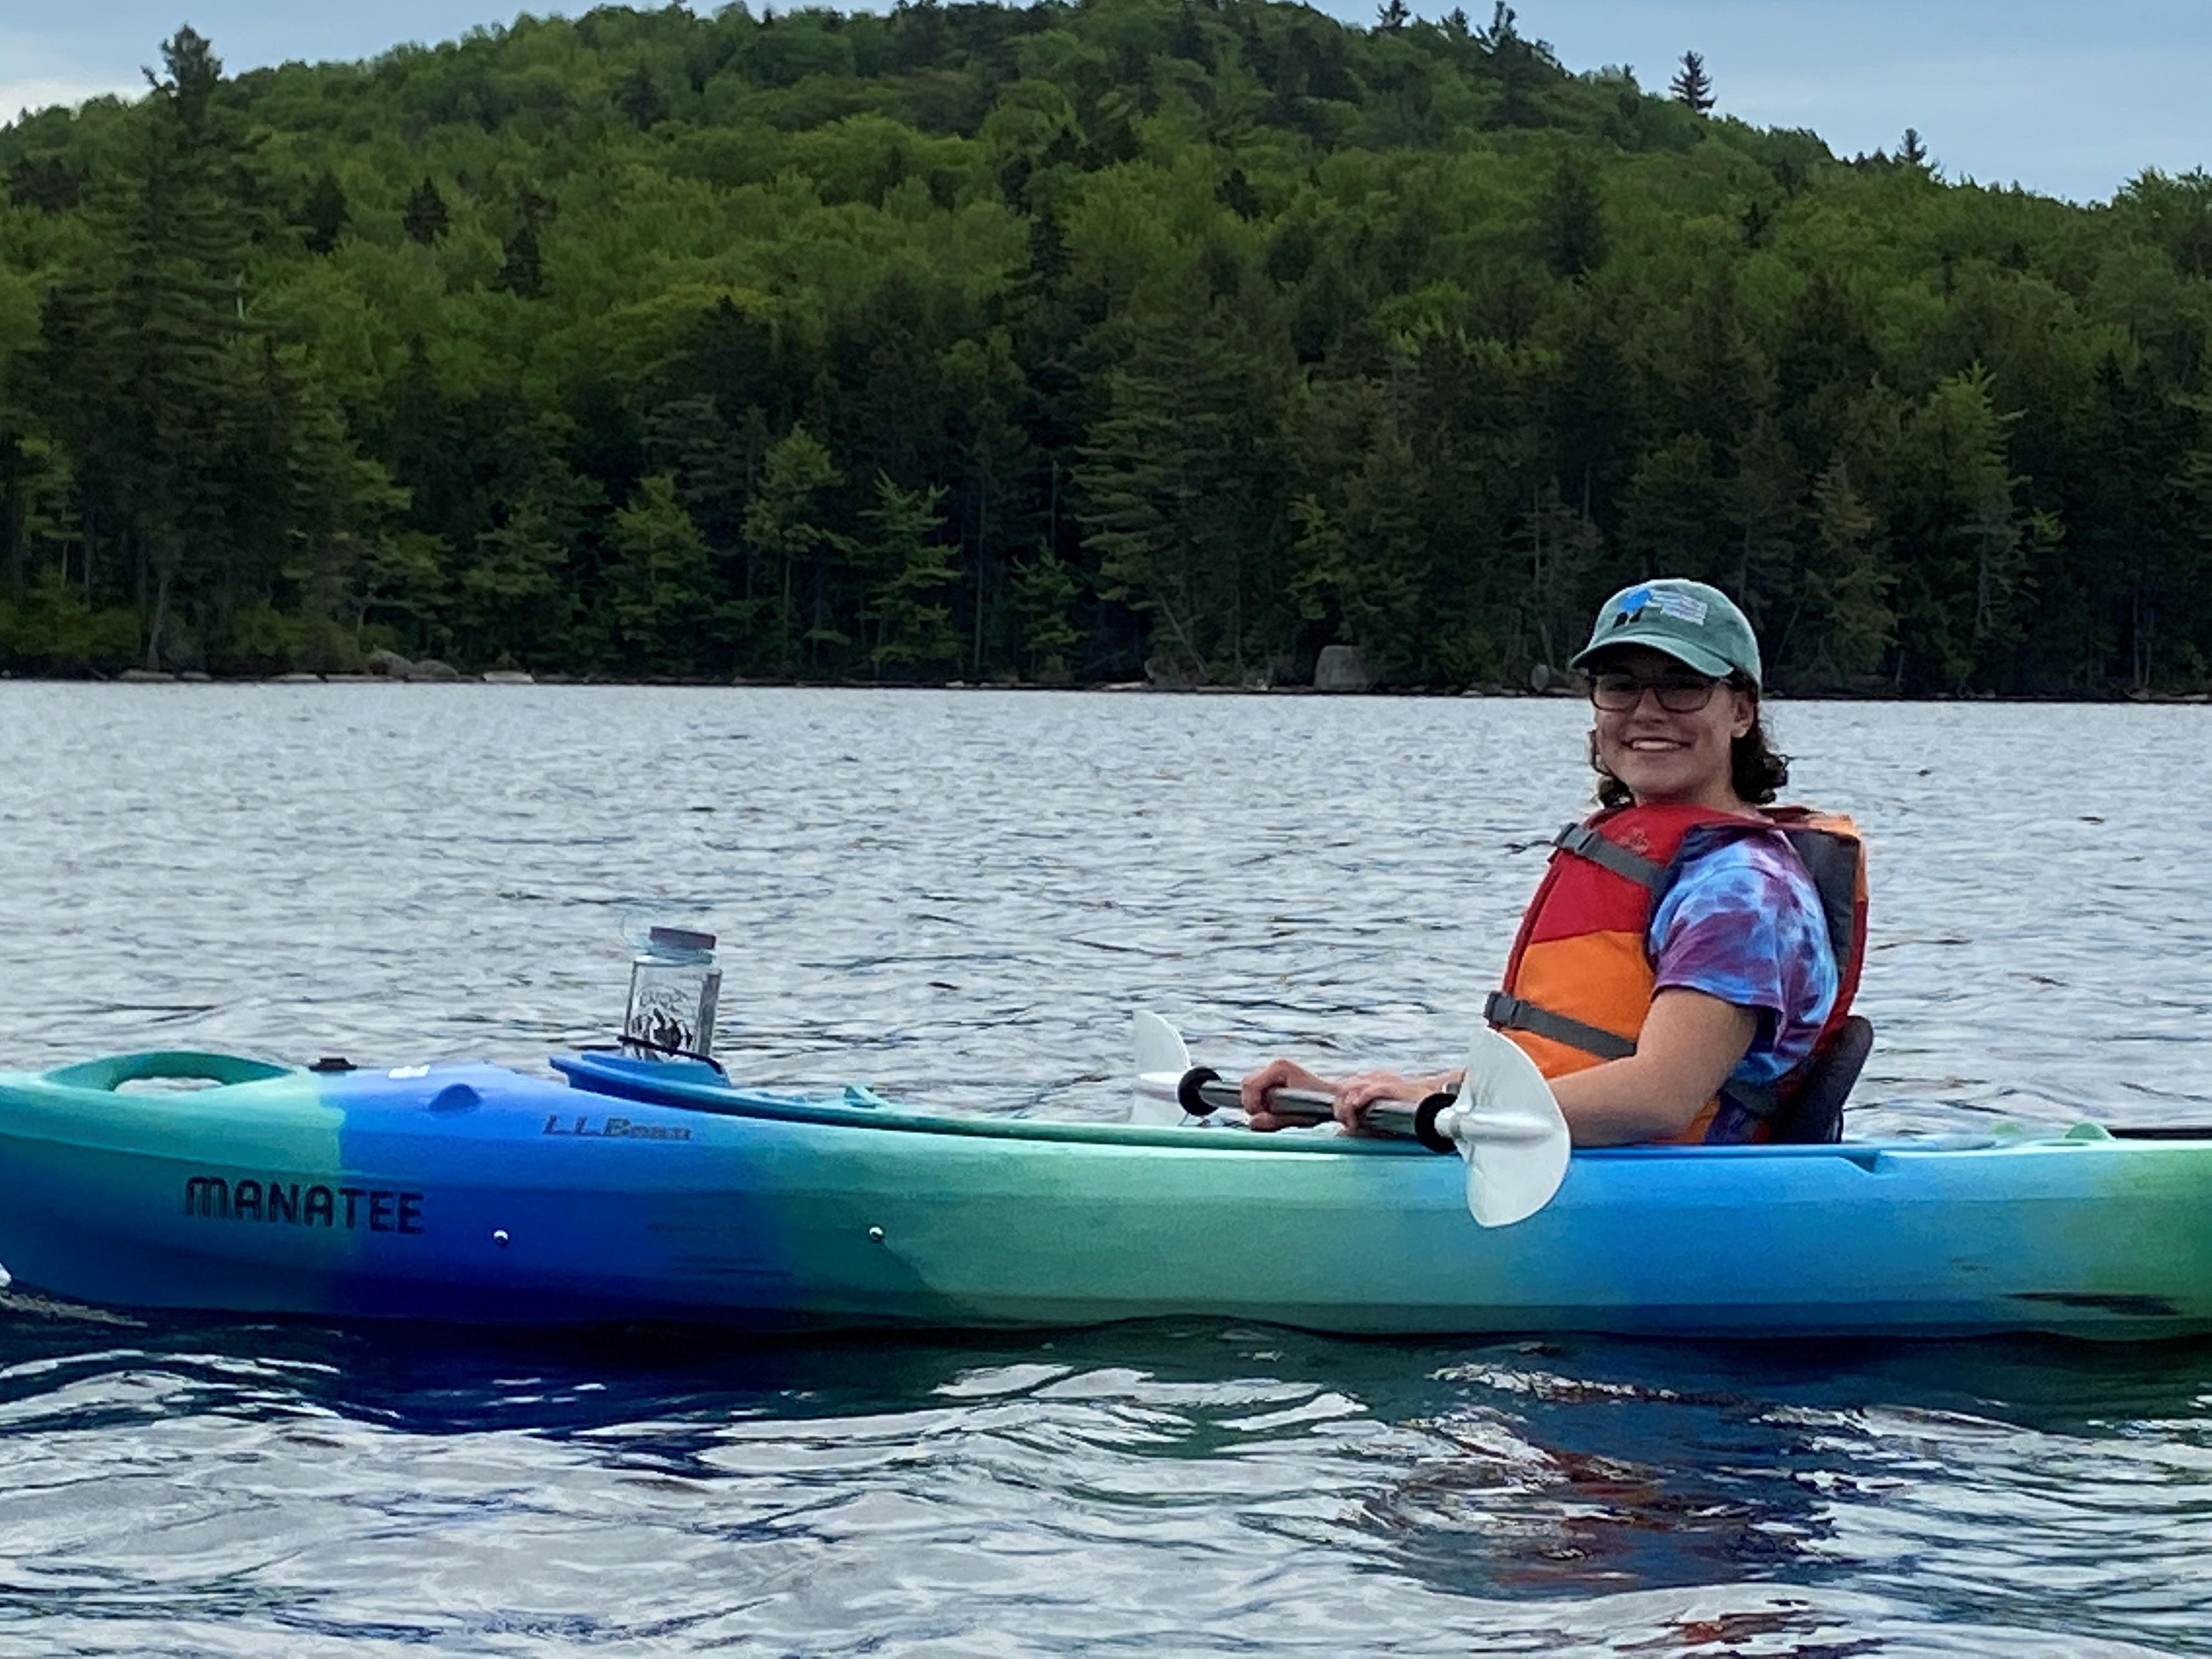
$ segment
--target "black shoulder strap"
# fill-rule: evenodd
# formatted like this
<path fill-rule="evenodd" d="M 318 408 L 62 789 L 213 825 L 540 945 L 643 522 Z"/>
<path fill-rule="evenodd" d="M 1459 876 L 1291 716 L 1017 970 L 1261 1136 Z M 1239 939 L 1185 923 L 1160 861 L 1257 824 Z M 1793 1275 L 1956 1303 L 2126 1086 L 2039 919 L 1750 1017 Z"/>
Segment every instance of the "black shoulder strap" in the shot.
<path fill-rule="evenodd" d="M 1820 896 L 1839 974 L 1856 946 L 1856 898 L 1864 849 L 1855 840 L 1817 828 L 1784 825 L 1782 830 L 1809 873 Z"/>
<path fill-rule="evenodd" d="M 1498 1030 L 1518 1030 L 1595 1055 L 1604 1061 L 1625 1058 L 1637 1052 L 1635 1042 L 1595 1025 L 1560 1014 L 1501 991 L 1493 991 L 1485 1003 L 1485 1019 Z"/>
<path fill-rule="evenodd" d="M 1553 845 L 1568 853 L 1583 859 L 1650 890 L 1656 886 L 1664 868 L 1661 864 L 1638 855 L 1601 835 L 1589 824 L 1577 823 L 1565 825 L 1553 839 Z"/>

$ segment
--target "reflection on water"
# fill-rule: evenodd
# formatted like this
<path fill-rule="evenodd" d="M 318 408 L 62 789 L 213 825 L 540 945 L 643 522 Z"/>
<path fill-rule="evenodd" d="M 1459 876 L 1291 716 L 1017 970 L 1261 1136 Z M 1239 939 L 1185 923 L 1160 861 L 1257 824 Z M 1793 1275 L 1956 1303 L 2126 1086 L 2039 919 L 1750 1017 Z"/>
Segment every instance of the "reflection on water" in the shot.
<path fill-rule="evenodd" d="M 1350 1342 L 1194 1322 L 994 1340 L 756 1346 L 662 1332 L 508 1340 L 90 1316 L 15 1297 L 0 1328 L 0 1643 L 49 1651 L 553 1650 L 807 1652 L 2212 1653 L 2212 1349 Z M 1554 826 L 1579 810 L 1578 709 L 1565 703 L 434 687 L 0 687 L 0 1063 L 33 1064 L 155 1043 L 392 1061 L 473 1054 L 534 1066 L 548 1048 L 603 1036 L 621 1011 L 628 944 L 652 921 L 696 920 L 724 936 L 726 1059 L 755 1079 L 875 1085 L 960 1109 L 1117 1113 L 1129 1009 L 1158 1006 L 1227 1066 L 1267 1050 L 1440 1065 L 1462 1038 Z M 1881 1030 L 1856 1128 L 1939 1127 L 1998 1115 L 2211 1121 L 2212 912 L 2192 830 L 2209 721 L 2204 709 L 1794 705 L 1776 711 L 1807 796 L 1853 810 L 1874 841 L 1877 938 L 1865 1002 Z"/>
<path fill-rule="evenodd" d="M 2212 1594 L 2198 1569 L 2212 1535 L 2212 1368 L 2202 1350 L 2126 1354 L 1996 1345 L 1798 1352 L 1604 1343 L 1450 1345 L 1331 1342 L 1279 1331 L 1170 1324 L 960 1346 L 853 1343 L 735 1349 L 719 1340 L 617 1334 L 484 1345 L 293 1328 L 155 1326 L 87 1331 L 31 1322 L 0 1343 L 0 1619 L 37 1617 L 54 1644 L 179 1644 L 305 1631 L 348 1643 L 627 1642 L 770 1651 L 1086 1652 L 1104 1641 L 1185 1651 L 2205 1651 Z"/>

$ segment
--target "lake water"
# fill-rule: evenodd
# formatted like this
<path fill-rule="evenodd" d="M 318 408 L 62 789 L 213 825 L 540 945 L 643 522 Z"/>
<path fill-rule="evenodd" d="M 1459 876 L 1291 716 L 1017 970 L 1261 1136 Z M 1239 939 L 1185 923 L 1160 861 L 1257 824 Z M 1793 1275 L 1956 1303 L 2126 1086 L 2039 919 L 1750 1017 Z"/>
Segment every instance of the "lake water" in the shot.
<path fill-rule="evenodd" d="M 971 1343 L 622 1341 L 116 1317 L 15 1296 L 0 1310 L 0 1651 L 871 1654 L 2212 1652 L 2212 1351 L 2013 1344 L 1700 1346 L 1598 1341 L 1344 1342 L 1267 1328 L 1174 1322 Z M 605 1038 L 620 1015 L 630 946 L 653 921 L 701 922 L 723 937 L 723 1060 L 749 1080 L 876 1087 L 946 1109 L 1112 1116 L 1126 1107 L 1129 1012 L 1155 1007 L 1225 1071 L 1282 1049 L 1332 1066 L 1455 1061 L 1558 823 L 1586 810 L 1583 710 L 1569 702 L 452 686 L 0 686 L 0 1066 L 33 1066 L 121 1048 L 190 1046 L 390 1064 L 468 1055 L 536 1067 L 549 1050 Z M 1782 703 L 1770 711 L 1802 798 L 1852 811 L 1873 845 L 1875 938 L 1861 1004 L 1881 1033 L 1851 1118 L 1855 1135 L 2019 1121 L 2212 1121 L 2212 884 L 2200 825 L 2212 787 L 2212 709 Z"/>

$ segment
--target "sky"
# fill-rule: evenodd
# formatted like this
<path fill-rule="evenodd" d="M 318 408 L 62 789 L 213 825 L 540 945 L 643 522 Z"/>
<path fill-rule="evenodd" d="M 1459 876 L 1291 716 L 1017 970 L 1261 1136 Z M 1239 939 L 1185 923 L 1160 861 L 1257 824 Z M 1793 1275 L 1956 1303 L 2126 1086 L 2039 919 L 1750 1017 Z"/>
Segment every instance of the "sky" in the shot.
<path fill-rule="evenodd" d="M 1841 155 L 1893 147 L 1907 125 L 1917 129 L 1947 176 L 2012 184 L 2077 200 L 2101 200 L 2147 167 L 2173 173 L 2212 166 L 2212 8 L 2201 0 L 1526 0 L 1516 7 L 1522 33 L 1548 40 L 1571 70 L 1626 64 L 1647 88 L 1662 88 L 1686 48 L 1702 52 L 1723 112 L 1759 125 L 1812 128 Z M 514 14 L 493 0 L 385 0 L 368 7 L 292 0 L 0 0 L 0 120 L 23 108 L 141 88 L 140 66 L 158 62 L 159 42 L 189 20 L 233 71 L 286 60 L 368 58 L 404 40 L 442 40 Z M 1328 0 L 1322 8 L 1352 21 L 1371 21 L 1373 5 Z M 1489 0 L 1464 0 L 1469 15 L 1485 23 Z M 1432 0 L 1409 0 L 1421 15 L 1446 9 Z"/>

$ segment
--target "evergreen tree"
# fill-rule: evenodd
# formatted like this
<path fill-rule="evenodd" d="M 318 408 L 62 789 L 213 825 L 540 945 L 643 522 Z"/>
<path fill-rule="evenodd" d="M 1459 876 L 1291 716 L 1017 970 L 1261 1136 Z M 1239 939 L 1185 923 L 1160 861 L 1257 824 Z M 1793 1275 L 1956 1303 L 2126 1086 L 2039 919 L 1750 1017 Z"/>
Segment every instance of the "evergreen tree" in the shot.
<path fill-rule="evenodd" d="M 648 66 L 640 64 L 624 85 L 617 102 L 624 115 L 641 131 L 648 131 L 668 118 L 668 104 L 658 88 Z"/>
<path fill-rule="evenodd" d="M 1706 73 L 1702 55 L 1694 51 L 1686 51 L 1680 60 L 1680 67 L 1669 83 L 1670 93 L 1674 100 L 1700 115 L 1709 112 L 1715 103 L 1711 79 Z"/>
<path fill-rule="evenodd" d="M 1016 568 L 1013 579 L 1027 678 L 1042 684 L 1065 684 L 1071 678 L 1073 651 L 1082 638 L 1072 612 L 1080 591 L 1077 574 L 1055 554 L 1049 544 L 1042 542 L 1033 555 Z"/>
<path fill-rule="evenodd" d="M 127 541 L 144 618 L 144 658 L 149 667 L 198 655 L 174 612 L 180 580 L 221 565 L 238 547 L 243 508 L 253 505 L 225 488 L 238 477 L 240 445 L 248 442 L 255 392 L 242 347 L 247 330 L 244 281 L 255 223 L 237 199 L 236 172 L 246 163 L 243 145 L 211 106 L 222 68 L 205 39 L 185 27 L 162 48 L 167 78 L 152 76 L 138 143 L 94 206 L 102 240 L 92 263 L 50 297 L 44 329 L 54 413 L 82 461 L 88 510 L 109 520 Z"/>
<path fill-rule="evenodd" d="M 1838 453 L 1815 480 L 1811 492 L 1818 550 L 1807 577 L 1808 597 L 1823 611 L 1820 668 L 1849 685 L 1875 673 L 1894 638 L 1896 618 L 1891 599 L 1896 581 L 1883 556 L 1874 514 L 1855 490 L 1847 459 Z"/>
<path fill-rule="evenodd" d="M 867 610 L 875 640 L 866 651 L 869 662 L 878 676 L 884 666 L 949 669 L 957 662 L 962 648 L 946 598 L 958 577 L 951 550 L 936 538 L 941 524 L 939 507 L 945 492 L 940 486 L 906 491 L 881 471 L 875 481 L 873 502 L 860 514 L 872 532 L 857 549 L 871 576 Z"/>
<path fill-rule="evenodd" d="M 413 240 L 425 246 L 435 245 L 449 230 L 452 218 L 446 203 L 431 179 L 426 175 L 410 194 L 403 211 L 402 224 L 404 233 Z"/>
<path fill-rule="evenodd" d="M 832 532 L 818 520 L 817 496 L 839 480 L 828 451 L 802 426 L 795 426 L 767 451 L 759 491 L 745 510 L 742 534 L 777 573 L 775 632 L 769 640 L 754 641 L 753 659 L 781 672 L 796 672 L 803 652 L 799 607 L 802 579 L 811 575 L 819 552 L 831 543 Z"/>
<path fill-rule="evenodd" d="M 1376 434 L 1346 490 L 1343 567 L 1340 598 L 1346 633 L 1380 679 L 1406 683 L 1425 679 L 1431 660 L 1426 577 L 1433 562 L 1415 484 L 1418 465 L 1410 444 L 1387 421 Z"/>
<path fill-rule="evenodd" d="M 1896 159 L 1906 167 L 1916 169 L 1924 169 L 1928 163 L 1928 153 L 1916 128 L 1906 127 L 1899 144 Z"/>
<path fill-rule="evenodd" d="M 665 472 L 643 478 L 635 501 L 614 514 L 609 539 L 613 561 L 607 575 L 611 607 L 627 665 L 656 673 L 693 675 L 705 668 L 703 623 L 711 604 L 710 554 L 706 542 L 678 500 L 676 479 Z"/>
<path fill-rule="evenodd" d="M 333 170 L 326 167 L 319 173 L 295 222 L 303 232 L 303 240 L 309 252 L 320 256 L 331 254 L 350 220 L 349 208 L 343 188 Z"/>
<path fill-rule="evenodd" d="M 538 233 L 535 224 L 526 220 L 504 243 L 502 264 L 490 283 L 493 288 L 527 301 L 543 298 L 545 289 Z"/>
<path fill-rule="evenodd" d="M 1604 264 L 1607 251 L 1602 207 L 1589 167 L 1571 153 L 1563 151 L 1547 192 L 1538 204 L 1538 240 L 1545 264 L 1555 276 L 1570 280 L 1582 277 Z"/>
<path fill-rule="evenodd" d="M 1144 329 L 1125 362 L 1107 371 L 1108 408 L 1083 446 L 1076 478 L 1086 543 L 1097 560 L 1100 595 L 1155 620 L 1161 674 L 1203 683 L 1222 667 L 1241 680 L 1244 672 L 1244 580 L 1271 526 L 1257 508 L 1255 491 L 1269 409 L 1248 364 L 1224 337 L 1218 313 L 1195 318 L 1196 330 L 1164 319 Z"/>
<path fill-rule="evenodd" d="M 520 198 L 520 224 L 503 245 L 501 266 L 492 280 L 491 287 L 525 300 L 541 300 L 546 292 L 539 239 L 541 228 L 552 214 L 556 204 L 531 187 L 524 187 Z"/>
<path fill-rule="evenodd" d="M 61 213 L 77 206 L 82 196 L 85 177 L 60 156 L 21 155 L 11 164 L 8 171 L 9 200 L 16 206 L 33 209 L 47 216 Z"/>
<path fill-rule="evenodd" d="M 1911 461 L 1905 499 L 1906 522 L 1928 554 L 1910 569 L 1900 618 L 1900 641 L 1947 690 L 1965 686 L 2016 640 L 2021 591 L 2031 532 L 2039 539 L 2056 527 L 2023 518 L 2014 495 L 2022 481 L 2011 473 L 2006 434 L 2014 419 L 1997 412 L 1990 374 L 1978 365 L 1943 380 L 1912 413 L 1903 435 Z"/>
<path fill-rule="evenodd" d="M 473 558 L 459 574 L 454 604 L 454 636 L 471 661 L 558 660 L 573 648 L 579 598 L 569 572 L 570 551 L 582 541 L 592 511 L 600 505 L 596 490 L 556 460 L 547 459 L 522 483 L 519 497 L 495 508 L 492 525 L 476 538 Z"/>
<path fill-rule="evenodd" d="M 1556 672 L 1579 646 L 1591 606 L 1587 597 L 1589 575 L 1601 552 L 1601 536 L 1588 514 L 1567 504 L 1554 482 L 1547 479 L 1537 488 L 1522 523 L 1526 562 L 1515 609 L 1521 648 L 1514 654 L 1531 665 Z"/>
<path fill-rule="evenodd" d="M 1546 80 L 1559 69 L 1548 44 L 1523 36 L 1518 32 L 1516 11 L 1504 0 L 1496 0 L 1491 25 L 1474 33 L 1474 43 L 1486 58 L 1500 88 L 1491 121 L 1496 126 L 1509 128 L 1540 125 L 1545 118 L 1537 96 Z"/>

